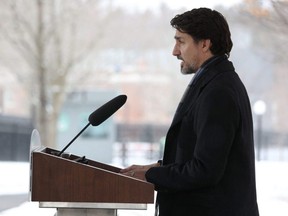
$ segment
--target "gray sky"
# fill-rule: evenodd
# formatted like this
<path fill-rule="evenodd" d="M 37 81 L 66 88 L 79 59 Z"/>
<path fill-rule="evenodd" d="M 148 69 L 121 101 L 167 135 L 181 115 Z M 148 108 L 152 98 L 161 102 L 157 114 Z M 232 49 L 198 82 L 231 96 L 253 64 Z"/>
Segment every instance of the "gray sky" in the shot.
<path fill-rule="evenodd" d="M 148 8 L 153 9 L 157 9 L 162 2 L 164 2 L 169 6 L 174 9 L 177 9 L 185 7 L 189 9 L 200 7 L 208 7 L 212 8 L 218 5 L 222 5 L 226 7 L 229 7 L 235 4 L 242 2 L 244 0 L 112 0 L 113 4 L 122 7 L 124 7 L 129 10 L 144 10 Z"/>

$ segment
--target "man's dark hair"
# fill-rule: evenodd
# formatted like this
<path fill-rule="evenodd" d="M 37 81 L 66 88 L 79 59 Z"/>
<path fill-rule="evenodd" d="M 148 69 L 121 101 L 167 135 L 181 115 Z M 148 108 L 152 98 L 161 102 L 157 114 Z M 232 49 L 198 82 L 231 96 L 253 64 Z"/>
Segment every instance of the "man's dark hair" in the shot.
<path fill-rule="evenodd" d="M 182 14 L 176 15 L 170 22 L 173 27 L 179 31 L 191 35 L 193 39 L 197 42 L 203 39 L 210 39 L 212 44 L 210 48 L 212 54 L 217 55 L 221 55 L 225 54 L 229 57 L 233 44 L 231 38 L 231 36 L 228 24 L 224 16 L 220 13 L 214 10 L 206 8 L 199 8 L 197 9 L 193 9 Z"/>

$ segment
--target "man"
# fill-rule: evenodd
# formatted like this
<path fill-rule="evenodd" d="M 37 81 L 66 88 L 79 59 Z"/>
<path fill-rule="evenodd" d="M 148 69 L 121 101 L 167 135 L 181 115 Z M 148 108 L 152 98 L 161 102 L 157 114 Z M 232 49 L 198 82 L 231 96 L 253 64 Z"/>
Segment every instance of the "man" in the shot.
<path fill-rule="evenodd" d="M 132 176 L 153 183 L 157 192 L 157 207 L 159 204 L 159 216 L 259 216 L 256 197 L 254 148 L 253 139 L 253 125 L 249 99 L 244 86 L 236 73 L 232 63 L 228 59 L 232 46 L 228 24 L 225 19 L 219 12 L 205 8 L 198 8 L 178 15 L 171 20 L 171 25 L 176 29 L 173 53 L 181 62 L 181 73 L 186 74 L 195 74 L 192 79 L 178 107 L 171 125 L 167 133 L 163 161 L 159 163 L 144 166 L 134 165 L 122 170 L 123 174 Z"/>

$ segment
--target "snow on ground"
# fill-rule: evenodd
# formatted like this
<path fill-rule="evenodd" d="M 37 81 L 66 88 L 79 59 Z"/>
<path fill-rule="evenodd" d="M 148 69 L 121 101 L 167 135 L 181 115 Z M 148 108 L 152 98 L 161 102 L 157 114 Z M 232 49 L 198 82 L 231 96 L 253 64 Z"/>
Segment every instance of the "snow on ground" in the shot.
<path fill-rule="evenodd" d="M 256 177 L 259 209 L 261 216 L 288 216 L 288 162 L 274 162 L 262 161 L 256 163 Z M 29 189 L 29 163 L 15 162 L 0 162 L 0 171 L 1 175 L 0 182 L 0 195 L 23 194 L 28 193 Z M 37 202 L 24 202 L 19 206 L 0 212 L 0 216 L 34 215 L 51 216 L 55 214 L 56 210 L 52 208 L 39 208 Z M 149 204 L 147 210 L 140 210 L 136 211 L 122 210 L 118 211 L 118 216 L 152 216 L 154 211 L 154 205 Z"/>

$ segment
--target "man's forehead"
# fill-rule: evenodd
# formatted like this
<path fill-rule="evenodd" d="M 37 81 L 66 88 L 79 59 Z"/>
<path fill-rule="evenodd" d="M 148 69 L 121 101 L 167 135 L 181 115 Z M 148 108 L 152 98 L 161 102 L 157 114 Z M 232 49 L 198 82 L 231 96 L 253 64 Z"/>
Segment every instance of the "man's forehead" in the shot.
<path fill-rule="evenodd" d="M 176 30 L 174 38 L 177 39 L 183 39 L 191 37 L 189 34 L 182 32 L 181 32 L 178 30 Z"/>

